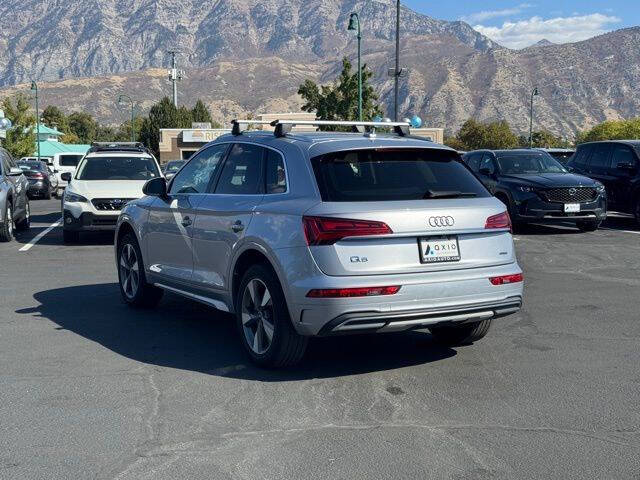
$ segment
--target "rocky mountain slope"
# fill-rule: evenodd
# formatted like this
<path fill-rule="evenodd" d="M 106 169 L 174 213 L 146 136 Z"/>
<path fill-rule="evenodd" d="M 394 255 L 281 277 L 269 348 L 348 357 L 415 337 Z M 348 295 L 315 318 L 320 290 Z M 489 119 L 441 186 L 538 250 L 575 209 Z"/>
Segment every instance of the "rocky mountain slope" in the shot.
<path fill-rule="evenodd" d="M 22 83 L 33 77 L 41 81 L 42 103 L 92 112 L 104 121 L 120 122 L 127 116 L 114 105 L 118 93 L 125 91 L 139 99 L 143 110 L 170 90 L 165 69 L 168 63 L 167 49 L 179 47 L 181 67 L 187 70 L 187 77 L 180 85 L 180 101 L 189 104 L 202 96 L 219 121 L 250 113 L 297 110 L 302 102 L 296 95 L 297 86 L 308 77 L 324 83 L 334 78 L 342 55 L 355 56 L 356 38 L 346 28 L 350 11 L 360 11 L 364 31 L 363 56 L 375 74 L 375 84 L 390 113 L 392 109 L 393 83 L 386 70 L 393 66 L 394 0 L 219 0 L 206 3 L 192 0 L 3 0 L 0 5 L 0 82 L 0 97 L 28 87 Z M 490 120 L 505 118 L 521 132 L 528 129 L 529 96 L 533 86 L 538 84 L 542 96 L 535 98 L 538 123 L 565 137 L 602 120 L 640 115 L 640 28 L 622 30 L 574 44 L 535 46 L 519 51 L 502 48 L 462 22 L 445 22 L 403 9 L 402 64 L 411 70 L 401 85 L 401 113 L 418 113 L 431 125 L 456 130 L 468 117 Z"/>

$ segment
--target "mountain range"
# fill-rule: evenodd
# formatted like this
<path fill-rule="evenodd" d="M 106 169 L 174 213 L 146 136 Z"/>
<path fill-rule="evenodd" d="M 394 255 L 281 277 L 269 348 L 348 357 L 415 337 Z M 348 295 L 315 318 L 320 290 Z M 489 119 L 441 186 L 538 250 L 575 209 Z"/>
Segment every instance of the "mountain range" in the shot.
<path fill-rule="evenodd" d="M 114 104 L 119 93 L 128 93 L 138 101 L 142 112 L 172 89 L 167 79 L 168 50 L 179 50 L 178 60 L 187 77 L 180 83 L 180 103 L 193 104 L 199 96 L 209 105 L 216 120 L 224 121 L 251 113 L 299 110 L 302 101 L 295 92 L 307 77 L 325 84 L 335 79 L 343 55 L 355 60 L 356 38 L 346 29 L 351 11 L 359 12 L 363 31 L 363 59 L 374 73 L 374 85 L 388 112 L 393 110 L 393 80 L 386 72 L 394 63 L 395 0 L 216 0 L 209 2 L 182 0 L 2 0 L 0 7 L 0 97 L 27 90 L 30 78 L 39 81 L 41 105 L 54 104 L 68 110 L 87 110 L 103 122 L 120 123 L 127 115 Z M 469 116 L 482 120 L 507 119 L 520 133 L 528 129 L 530 93 L 537 85 L 541 94 L 536 99 L 536 125 L 568 137 L 603 120 L 640 115 L 640 27 L 621 30 L 573 44 L 556 45 L 546 41 L 518 51 L 501 47 L 463 22 L 437 20 L 403 7 L 401 63 L 410 73 L 401 80 L 401 114 L 420 114 L 428 125 L 444 127 L 454 133 Z"/>

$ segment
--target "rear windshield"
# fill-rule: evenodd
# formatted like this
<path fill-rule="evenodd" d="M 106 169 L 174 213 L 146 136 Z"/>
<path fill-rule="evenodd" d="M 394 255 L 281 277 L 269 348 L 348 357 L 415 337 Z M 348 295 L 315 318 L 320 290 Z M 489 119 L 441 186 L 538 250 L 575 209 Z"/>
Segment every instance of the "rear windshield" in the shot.
<path fill-rule="evenodd" d="M 80 167 L 76 178 L 80 180 L 147 180 L 160 176 L 155 161 L 149 157 L 105 157 L 102 156 L 98 157 L 87 157 Z"/>
<path fill-rule="evenodd" d="M 29 162 L 21 161 L 17 163 L 17 166 L 23 170 L 33 170 L 44 171 L 45 169 L 45 164 L 44 164 L 40 162 Z"/>
<path fill-rule="evenodd" d="M 430 149 L 367 149 L 329 153 L 312 159 L 313 168 L 323 201 L 340 202 L 383 201 L 478 197 L 489 197 L 489 193 L 470 171 L 460 161 L 457 156 L 449 152 Z"/>
<path fill-rule="evenodd" d="M 59 162 L 60 166 L 75 167 L 76 167 L 78 163 L 83 156 L 84 155 L 60 155 L 59 160 Z"/>

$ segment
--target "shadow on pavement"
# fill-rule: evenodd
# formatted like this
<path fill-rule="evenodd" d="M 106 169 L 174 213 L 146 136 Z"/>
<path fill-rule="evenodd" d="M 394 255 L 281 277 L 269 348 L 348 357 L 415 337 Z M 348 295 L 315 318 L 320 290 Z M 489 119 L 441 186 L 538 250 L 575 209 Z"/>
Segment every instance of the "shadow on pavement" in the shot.
<path fill-rule="evenodd" d="M 132 310 L 121 302 L 118 284 L 111 283 L 62 288 L 38 292 L 34 296 L 39 306 L 21 309 L 16 313 L 41 316 L 54 322 L 61 327 L 100 344 L 116 353 L 140 362 L 228 377 L 262 381 L 288 381 L 349 375 L 400 368 L 442 360 L 457 355 L 455 350 L 435 344 L 429 334 L 418 331 L 390 334 L 315 339 L 310 343 L 307 354 L 299 366 L 285 370 L 266 370 L 255 367 L 250 363 L 237 336 L 234 317 L 173 295 L 167 295 L 156 310 Z M 83 304 L 90 308 L 77 308 Z"/>
<path fill-rule="evenodd" d="M 40 245 L 66 246 L 71 248 L 75 246 L 108 246 L 114 244 L 114 232 L 110 231 L 100 232 L 81 232 L 78 243 L 69 244 L 65 244 L 63 240 L 62 227 L 57 227 L 36 242 Z M 40 233 L 50 226 L 46 226 L 32 226 L 29 230 L 21 232 L 17 232 L 15 237 L 17 242 L 23 244 L 29 243 L 32 240 Z"/>

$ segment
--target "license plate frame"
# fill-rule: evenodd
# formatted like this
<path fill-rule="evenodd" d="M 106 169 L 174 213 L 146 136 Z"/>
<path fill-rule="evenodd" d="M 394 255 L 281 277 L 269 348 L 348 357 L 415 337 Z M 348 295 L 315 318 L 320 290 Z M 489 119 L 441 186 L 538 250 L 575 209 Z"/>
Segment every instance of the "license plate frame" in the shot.
<path fill-rule="evenodd" d="M 581 211 L 581 207 L 580 203 L 567 203 L 565 204 L 564 205 L 564 213 L 578 213 Z"/>
<path fill-rule="evenodd" d="M 418 241 L 420 261 L 423 264 L 432 264 L 453 263 L 461 261 L 461 253 L 459 245 L 459 239 L 457 235 L 441 235 L 437 236 L 419 237 Z M 442 246 L 447 246 L 447 249 L 442 250 Z M 452 246 L 456 246 L 453 250 L 449 250 Z M 454 253 L 450 255 L 446 255 L 446 253 Z"/>

